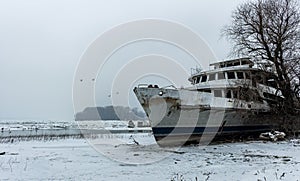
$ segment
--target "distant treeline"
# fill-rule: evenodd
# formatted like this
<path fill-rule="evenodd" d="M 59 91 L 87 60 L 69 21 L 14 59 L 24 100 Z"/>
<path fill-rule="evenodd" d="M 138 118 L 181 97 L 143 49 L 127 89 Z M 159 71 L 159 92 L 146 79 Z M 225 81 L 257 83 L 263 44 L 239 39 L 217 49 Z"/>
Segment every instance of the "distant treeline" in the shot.
<path fill-rule="evenodd" d="M 88 107 L 83 110 L 85 111 L 80 112 L 75 115 L 75 120 L 142 120 L 146 119 L 146 116 L 144 112 L 140 111 L 136 108 L 130 109 L 129 107 L 115 106 L 117 107 L 110 106 L 106 106 L 108 107 Z"/>

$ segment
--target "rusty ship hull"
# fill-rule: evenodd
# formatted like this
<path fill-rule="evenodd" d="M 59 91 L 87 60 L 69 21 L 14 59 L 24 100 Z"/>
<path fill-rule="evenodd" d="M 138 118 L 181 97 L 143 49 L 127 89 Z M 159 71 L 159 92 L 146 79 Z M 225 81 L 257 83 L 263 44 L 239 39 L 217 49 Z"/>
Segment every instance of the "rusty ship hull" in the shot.
<path fill-rule="evenodd" d="M 157 143 L 161 146 L 174 146 L 195 143 L 208 143 L 216 139 L 241 135 L 253 134 L 269 131 L 274 127 L 274 124 L 266 122 L 266 118 L 265 117 L 269 115 L 261 106 L 256 108 L 254 104 L 248 103 L 244 101 L 239 101 L 228 99 L 215 98 L 211 93 L 206 93 L 182 89 L 153 88 L 143 87 L 140 88 L 136 87 L 134 91 L 139 101 L 147 115 L 150 121 L 153 133 Z M 235 106 L 240 104 L 240 107 Z"/>

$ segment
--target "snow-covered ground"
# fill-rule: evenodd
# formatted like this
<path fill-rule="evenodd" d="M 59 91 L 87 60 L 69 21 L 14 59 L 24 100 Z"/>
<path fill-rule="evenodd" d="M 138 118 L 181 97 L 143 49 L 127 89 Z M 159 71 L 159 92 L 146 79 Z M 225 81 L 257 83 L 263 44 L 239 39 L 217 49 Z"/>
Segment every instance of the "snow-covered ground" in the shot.
<path fill-rule="evenodd" d="M 300 141 L 296 140 L 277 142 L 269 142 L 255 141 L 239 143 L 227 143 L 215 145 L 203 146 L 193 146 L 183 147 L 179 149 L 169 148 L 160 148 L 156 145 L 152 135 L 149 133 L 139 133 L 137 134 L 120 134 L 116 136 L 104 136 L 95 140 L 75 139 L 60 139 L 49 141 L 40 141 L 34 140 L 0 144 L 0 153 L 5 151 L 5 155 L 0 155 L 0 180 L 152 180 L 179 180 L 180 177 L 186 180 L 295 180 L 300 179 Z M 118 143 L 116 139 L 123 142 Z"/>

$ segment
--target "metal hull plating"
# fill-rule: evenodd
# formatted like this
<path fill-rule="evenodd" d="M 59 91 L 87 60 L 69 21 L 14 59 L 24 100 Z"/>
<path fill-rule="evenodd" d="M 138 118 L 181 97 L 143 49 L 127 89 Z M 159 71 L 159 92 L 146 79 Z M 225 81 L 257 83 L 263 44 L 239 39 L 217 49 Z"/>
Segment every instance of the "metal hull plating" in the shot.
<path fill-rule="evenodd" d="M 162 146 L 176 145 L 180 145 L 192 143 L 208 143 L 216 138 L 221 138 L 227 136 L 252 134 L 271 130 L 274 125 L 273 125 L 267 121 L 269 114 L 265 111 L 263 104 L 259 105 L 254 103 L 231 99 L 217 98 L 208 93 L 200 92 L 194 90 L 182 89 L 147 88 L 135 88 L 134 91 L 138 99 L 146 113 L 150 121 L 154 136 L 158 144 Z"/>

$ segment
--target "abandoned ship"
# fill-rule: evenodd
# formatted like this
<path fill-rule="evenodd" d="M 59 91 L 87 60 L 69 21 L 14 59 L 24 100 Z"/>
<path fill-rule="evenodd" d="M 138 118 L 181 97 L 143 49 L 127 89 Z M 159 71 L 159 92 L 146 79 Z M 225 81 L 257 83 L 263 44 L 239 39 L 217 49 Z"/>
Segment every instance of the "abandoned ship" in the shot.
<path fill-rule="evenodd" d="M 147 115 L 150 121 L 153 133 L 156 140 L 160 146 L 181 145 L 190 143 L 209 142 L 217 138 L 234 135 L 242 135 L 259 133 L 273 129 L 276 123 L 268 119 L 273 105 L 283 97 L 274 80 L 275 75 L 271 68 L 256 64 L 248 58 L 241 58 L 237 59 L 223 61 L 210 64 L 211 70 L 204 70 L 194 69 L 189 79 L 191 86 L 186 88 L 177 88 L 173 86 L 169 86 L 160 88 L 156 85 L 148 85 L 142 84 L 134 88 L 134 92 Z"/>

